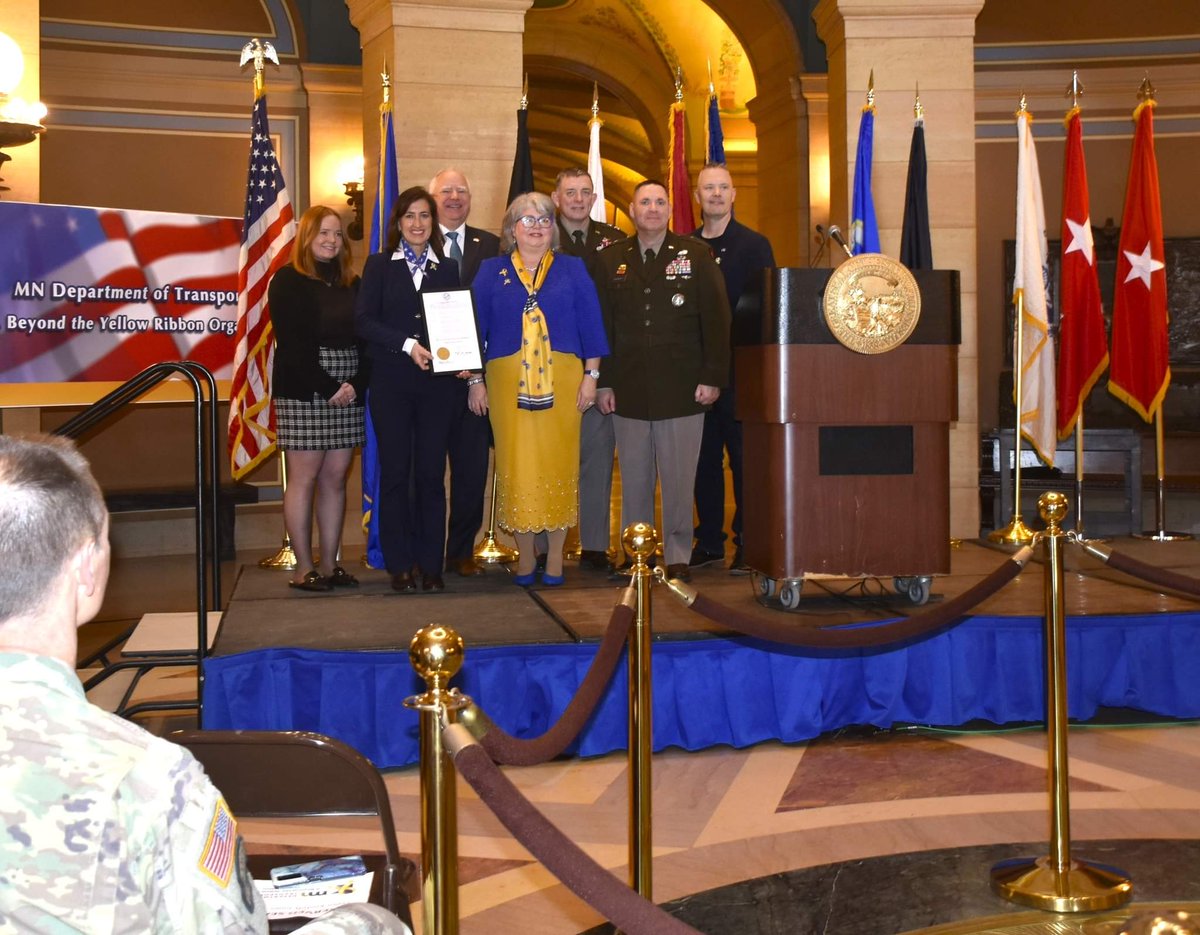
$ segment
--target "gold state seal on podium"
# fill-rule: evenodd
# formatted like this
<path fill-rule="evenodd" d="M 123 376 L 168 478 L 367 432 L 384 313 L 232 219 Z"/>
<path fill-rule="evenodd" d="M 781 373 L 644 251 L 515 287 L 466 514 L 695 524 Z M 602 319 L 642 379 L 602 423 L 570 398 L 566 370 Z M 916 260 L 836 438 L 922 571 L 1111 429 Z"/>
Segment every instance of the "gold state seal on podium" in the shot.
<path fill-rule="evenodd" d="M 918 286 L 911 272 L 897 260 L 877 253 L 857 255 L 846 260 L 833 273 L 824 292 L 823 304 L 826 323 L 836 338 L 843 346 L 862 354 L 877 354 L 889 351 L 904 343 L 914 330 L 920 316 L 921 302 Z"/>

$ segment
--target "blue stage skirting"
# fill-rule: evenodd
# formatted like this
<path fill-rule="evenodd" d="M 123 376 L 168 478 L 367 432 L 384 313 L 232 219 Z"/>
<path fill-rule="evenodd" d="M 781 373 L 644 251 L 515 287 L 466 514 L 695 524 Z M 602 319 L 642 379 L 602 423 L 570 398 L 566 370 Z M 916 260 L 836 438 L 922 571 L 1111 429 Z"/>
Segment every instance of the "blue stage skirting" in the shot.
<path fill-rule="evenodd" d="M 892 650 L 816 654 L 743 639 L 710 639 L 655 642 L 653 649 L 654 734 L 656 750 L 673 746 L 693 750 L 724 744 L 742 748 L 765 740 L 802 741 L 844 726 L 907 723 L 952 726 L 978 719 L 999 723 L 1045 720 L 1043 619 L 974 617 L 932 638 Z M 279 648 L 209 659 L 205 668 L 204 727 L 212 729 L 304 729 L 332 735 L 356 747 L 380 767 L 404 766 L 418 759 L 417 714 L 403 707 L 403 699 L 424 690 L 405 653 L 319 651 Z M 1073 719 L 1089 719 L 1101 707 L 1124 707 L 1178 718 L 1200 718 L 1200 614 L 1164 614 L 1145 617 L 1122 616 L 1069 619 L 1067 628 L 1069 713 Z M 452 683 L 471 696 L 500 727 L 518 737 L 538 737 L 559 716 L 578 688 L 593 657 L 595 644 L 468 648 L 463 669 Z M 587 757 L 626 747 L 627 672 L 622 661 L 604 699 L 571 751 Z"/>

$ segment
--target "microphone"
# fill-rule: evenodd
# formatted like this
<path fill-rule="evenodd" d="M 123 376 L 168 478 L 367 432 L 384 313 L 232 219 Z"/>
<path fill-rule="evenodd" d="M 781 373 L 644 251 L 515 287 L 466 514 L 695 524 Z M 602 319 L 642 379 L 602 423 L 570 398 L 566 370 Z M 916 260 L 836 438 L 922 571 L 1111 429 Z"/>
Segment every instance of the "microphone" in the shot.
<path fill-rule="evenodd" d="M 847 243 L 840 229 L 835 225 L 831 225 L 828 229 L 828 234 L 845 252 L 848 257 L 853 257 L 853 253 L 850 247 Z"/>
<path fill-rule="evenodd" d="M 815 228 L 819 241 L 819 248 L 817 254 L 812 257 L 809 264 L 810 269 L 815 267 L 827 250 L 829 239 L 825 228 L 820 224 L 816 224 Z"/>

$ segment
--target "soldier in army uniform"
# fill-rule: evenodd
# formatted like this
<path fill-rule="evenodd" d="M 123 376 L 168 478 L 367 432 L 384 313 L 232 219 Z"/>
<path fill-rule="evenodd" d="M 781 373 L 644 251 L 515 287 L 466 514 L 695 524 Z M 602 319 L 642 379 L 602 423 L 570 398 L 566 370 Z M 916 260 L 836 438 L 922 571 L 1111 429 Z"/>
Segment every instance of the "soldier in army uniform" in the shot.
<path fill-rule="evenodd" d="M 579 503 L 580 567 L 586 569 L 607 571 L 610 537 L 609 521 L 615 440 L 611 416 L 592 406 L 582 416 L 580 440 Z M 591 219 L 590 214 L 597 197 L 591 177 L 585 170 L 575 167 L 559 172 L 551 197 L 556 209 L 559 231 L 560 251 L 583 259 L 590 275 L 595 279 L 596 260 L 601 250 L 627 237 L 619 228 Z"/>
<path fill-rule="evenodd" d="M 721 273 L 708 247 L 699 241 L 667 231 L 670 211 L 666 187 L 655 179 L 637 185 L 630 211 L 637 234 L 599 253 L 596 278 L 612 354 L 601 362 L 597 407 L 613 416 L 622 484 L 622 527 L 637 521 L 653 522 L 655 478 L 661 483 L 664 554 L 670 575 L 687 581 L 693 536 L 692 497 L 705 413 L 718 398 L 729 374 L 731 314 Z"/>
<path fill-rule="evenodd" d="M 266 933 L 268 926 L 263 902 L 247 872 L 238 822 L 190 752 L 88 703 L 74 669 L 78 627 L 98 613 L 109 573 L 108 513 L 85 459 L 66 440 L 0 438 L 0 664 L 0 930 L 22 932 L 75 931 L 89 933 Z M 320 919 L 308 933 L 410 932 L 400 920 L 375 906 L 364 913 L 357 908 Z"/>

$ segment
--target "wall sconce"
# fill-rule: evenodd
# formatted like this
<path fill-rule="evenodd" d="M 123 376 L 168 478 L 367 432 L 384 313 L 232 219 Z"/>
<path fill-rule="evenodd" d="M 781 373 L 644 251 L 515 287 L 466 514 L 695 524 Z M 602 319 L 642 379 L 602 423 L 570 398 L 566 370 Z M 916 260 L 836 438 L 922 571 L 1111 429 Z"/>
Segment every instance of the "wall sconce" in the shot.
<path fill-rule="evenodd" d="M 356 241 L 362 241 L 364 234 L 363 220 L 364 204 L 364 194 L 362 182 L 358 180 L 351 180 L 343 183 L 345 193 L 347 197 L 347 204 L 354 209 L 354 219 L 347 227 L 347 234 L 350 239 Z"/>
<path fill-rule="evenodd" d="M 24 71 L 23 56 L 17 43 L 5 33 L 0 32 L 0 167 L 12 157 L 2 151 L 4 148 L 23 145 L 31 142 L 46 129 L 41 123 L 47 112 L 45 105 L 40 102 L 28 103 L 22 99 L 11 95 L 18 84 Z M 7 186 L 0 185 L 0 191 L 8 191 Z"/>

